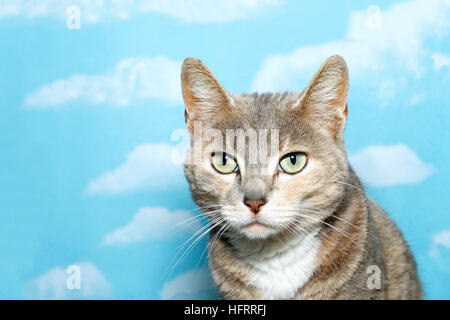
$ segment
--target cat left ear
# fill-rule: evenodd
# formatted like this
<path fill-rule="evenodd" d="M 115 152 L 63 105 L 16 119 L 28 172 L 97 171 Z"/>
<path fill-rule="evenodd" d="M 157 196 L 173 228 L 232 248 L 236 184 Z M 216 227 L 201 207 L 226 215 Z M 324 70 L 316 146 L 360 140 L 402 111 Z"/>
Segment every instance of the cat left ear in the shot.
<path fill-rule="evenodd" d="M 308 86 L 304 91 L 302 96 L 299 101 L 298 107 L 302 117 L 308 117 L 316 123 L 322 128 L 326 129 L 335 140 L 342 135 L 346 123 L 348 111 L 347 107 L 348 81 L 348 70 L 344 59 L 339 56 L 332 56 L 325 61 L 316 73 Z"/>
<path fill-rule="evenodd" d="M 218 112 L 228 109 L 232 103 L 232 99 L 223 88 L 210 70 L 199 60 L 195 58 L 189 57 L 184 60 L 182 67 L 181 79 L 182 85 L 182 92 L 185 105 L 185 118 L 188 129 L 192 130 L 193 120 L 203 120 L 210 116 L 217 115 Z"/>

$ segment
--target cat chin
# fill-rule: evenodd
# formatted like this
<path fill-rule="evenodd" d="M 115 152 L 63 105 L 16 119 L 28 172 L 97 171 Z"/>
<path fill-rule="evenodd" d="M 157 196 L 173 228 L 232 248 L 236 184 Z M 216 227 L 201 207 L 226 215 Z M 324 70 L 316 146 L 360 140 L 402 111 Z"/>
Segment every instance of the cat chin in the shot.
<path fill-rule="evenodd" d="M 258 240 L 267 238 L 277 233 L 276 229 L 270 226 L 264 224 L 258 223 L 251 223 L 241 228 L 241 232 L 246 238 L 251 239 Z"/>

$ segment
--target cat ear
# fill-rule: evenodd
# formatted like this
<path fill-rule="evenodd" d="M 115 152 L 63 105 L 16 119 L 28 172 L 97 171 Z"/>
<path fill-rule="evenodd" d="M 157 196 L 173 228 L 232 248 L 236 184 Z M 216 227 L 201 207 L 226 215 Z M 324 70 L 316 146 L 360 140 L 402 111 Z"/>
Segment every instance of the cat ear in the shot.
<path fill-rule="evenodd" d="M 229 108 L 233 104 L 232 99 L 223 88 L 210 70 L 199 60 L 195 58 L 189 57 L 184 60 L 182 67 L 181 77 L 182 87 L 182 92 L 185 105 L 185 120 L 188 128 L 192 130 L 193 120 L 203 120 L 210 116 L 214 116 L 219 112 Z"/>
<path fill-rule="evenodd" d="M 299 101 L 298 106 L 302 117 L 308 117 L 325 129 L 336 139 L 341 136 L 345 126 L 348 112 L 347 108 L 348 80 L 348 70 L 344 59 L 339 56 L 330 56 L 322 65 L 316 73 L 308 86 L 304 91 Z"/>

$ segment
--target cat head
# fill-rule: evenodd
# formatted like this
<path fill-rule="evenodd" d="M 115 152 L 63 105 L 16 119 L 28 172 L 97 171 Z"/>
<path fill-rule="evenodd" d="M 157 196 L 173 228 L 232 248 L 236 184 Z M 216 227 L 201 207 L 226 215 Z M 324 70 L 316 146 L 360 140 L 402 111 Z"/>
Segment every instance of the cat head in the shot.
<path fill-rule="evenodd" d="M 186 124 L 191 136 L 191 145 L 185 165 L 185 173 L 190 185 L 192 197 L 217 227 L 221 227 L 229 233 L 251 239 L 264 239 L 298 230 L 312 230 L 335 211 L 343 196 L 349 169 L 344 145 L 343 132 L 347 117 L 348 72 L 345 61 L 340 56 L 333 56 L 326 60 L 303 91 L 289 93 L 233 94 L 226 91 L 208 68 L 200 61 L 194 58 L 185 58 L 181 75 Z"/>

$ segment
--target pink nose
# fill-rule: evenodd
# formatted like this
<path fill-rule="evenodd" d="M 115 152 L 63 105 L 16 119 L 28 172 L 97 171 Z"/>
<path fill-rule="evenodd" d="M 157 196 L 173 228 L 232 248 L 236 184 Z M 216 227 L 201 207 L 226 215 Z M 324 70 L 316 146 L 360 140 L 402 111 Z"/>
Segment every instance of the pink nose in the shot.
<path fill-rule="evenodd" d="M 261 200 L 245 200 L 244 203 L 254 214 L 257 214 L 260 210 L 260 209 L 267 203 Z"/>

